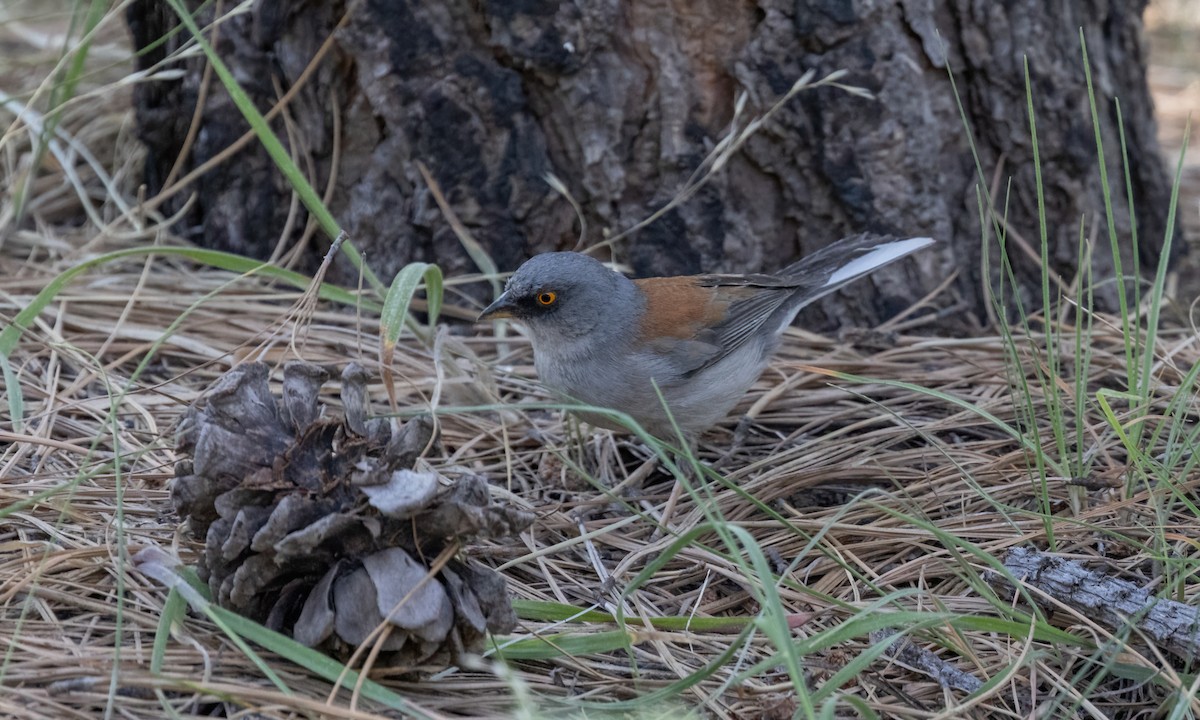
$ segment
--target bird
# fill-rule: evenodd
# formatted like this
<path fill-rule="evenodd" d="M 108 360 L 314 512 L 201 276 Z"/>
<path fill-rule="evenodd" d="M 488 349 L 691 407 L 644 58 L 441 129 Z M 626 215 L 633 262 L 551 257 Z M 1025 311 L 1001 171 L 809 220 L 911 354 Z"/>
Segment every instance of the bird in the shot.
<path fill-rule="evenodd" d="M 538 254 L 523 263 L 508 280 L 502 293 L 479 316 L 480 321 L 511 318 L 527 328 L 539 381 L 563 400 L 596 408 L 575 413 L 586 422 L 604 428 L 628 430 L 611 410 L 633 419 L 648 433 L 659 438 L 694 438 L 721 422 L 763 372 L 783 333 L 803 307 L 880 268 L 935 243 L 928 237 L 899 238 L 867 233 L 844 238 L 772 274 L 710 274 L 631 279 L 590 256 L 570 251 Z"/>

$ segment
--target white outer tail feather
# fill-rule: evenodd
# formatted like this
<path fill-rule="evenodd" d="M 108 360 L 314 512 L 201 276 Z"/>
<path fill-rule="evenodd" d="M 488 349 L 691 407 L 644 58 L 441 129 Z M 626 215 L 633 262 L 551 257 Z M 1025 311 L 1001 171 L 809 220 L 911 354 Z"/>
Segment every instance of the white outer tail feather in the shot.
<path fill-rule="evenodd" d="M 880 243 L 864 254 L 850 261 L 833 273 L 824 284 L 815 287 L 784 314 L 779 317 L 781 321 L 775 330 L 776 336 L 789 327 L 801 309 L 842 286 L 876 269 L 936 242 L 930 237 L 914 237 L 901 240 Z"/>
<path fill-rule="evenodd" d="M 865 254 L 849 262 L 833 273 L 825 283 L 826 287 L 840 284 L 869 272 L 926 246 L 933 244 L 934 240 L 928 237 L 916 237 L 903 240 L 888 242 L 877 246 Z"/>

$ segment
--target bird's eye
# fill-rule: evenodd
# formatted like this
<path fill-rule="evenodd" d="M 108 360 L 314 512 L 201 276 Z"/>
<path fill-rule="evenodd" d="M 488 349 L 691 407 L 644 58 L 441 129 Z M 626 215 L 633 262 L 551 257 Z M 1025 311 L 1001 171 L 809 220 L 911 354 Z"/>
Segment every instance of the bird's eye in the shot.
<path fill-rule="evenodd" d="M 539 305 L 546 307 L 553 305 L 557 299 L 557 294 L 551 291 L 543 291 L 537 295 L 536 299 Z"/>

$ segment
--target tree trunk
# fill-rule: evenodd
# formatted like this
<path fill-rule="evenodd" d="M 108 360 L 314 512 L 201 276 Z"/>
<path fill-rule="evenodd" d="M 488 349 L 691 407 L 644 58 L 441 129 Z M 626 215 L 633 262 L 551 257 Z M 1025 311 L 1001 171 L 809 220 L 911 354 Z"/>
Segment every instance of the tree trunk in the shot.
<path fill-rule="evenodd" d="M 747 94 L 745 117 L 763 113 L 806 72 L 849 71 L 842 82 L 870 90 L 870 100 L 830 86 L 799 93 L 694 197 L 615 246 L 612 253 L 638 275 L 771 270 L 842 236 L 867 230 L 939 238 L 937 250 L 885 271 L 809 313 L 809 324 L 874 323 L 958 273 L 949 294 L 968 310 L 946 320 L 947 331 L 985 314 L 976 169 L 946 68 L 952 70 L 986 175 L 1010 228 L 1037 248 L 1039 226 L 1022 57 L 1028 55 L 1054 271 L 1074 277 L 1080 224 L 1096 245 L 1096 278 L 1113 277 L 1113 268 L 1078 32 L 1083 27 L 1095 82 L 1118 235 L 1132 253 L 1113 97 L 1121 99 L 1143 267 L 1156 263 L 1163 239 L 1169 184 L 1156 144 L 1141 27 L 1142 0 L 986 1 L 976 0 L 763 0 L 757 3 L 710 0 L 356 0 L 319 3 L 260 0 L 220 25 L 218 50 L 264 112 L 296 82 L 325 39 L 333 34 L 334 49 L 300 91 L 273 126 L 321 191 L 332 181 L 331 209 L 375 268 L 386 276 L 412 260 L 436 260 L 451 274 L 475 270 L 420 176 L 418 162 L 426 164 L 456 213 L 502 269 L 512 269 L 531 254 L 574 247 L 580 228 L 573 208 L 543 180 L 548 171 L 560 177 L 583 208 L 590 245 L 633 225 L 667 204 L 728 129 L 740 93 Z M 198 243 L 266 258 L 287 226 L 294 243 L 304 223 L 289 223 L 291 192 L 256 142 L 199 180 L 186 222 Z M 149 150 L 146 179 L 154 193 L 179 155 L 202 84 L 203 59 L 192 58 L 180 79 L 140 85 L 137 100 L 140 130 Z M 249 128 L 213 77 L 186 169 L 211 159 Z M 138 0 L 129 9 L 129 23 L 139 47 L 161 38 L 178 23 L 161 2 Z M 1026 254 L 1013 253 L 1018 279 L 1040 298 L 1039 270 Z M 147 68 L 187 39 L 183 31 L 141 58 Z M 1112 305 L 1112 284 L 1097 290 L 1101 303 Z M 199 18 L 212 20 L 211 3 Z"/>

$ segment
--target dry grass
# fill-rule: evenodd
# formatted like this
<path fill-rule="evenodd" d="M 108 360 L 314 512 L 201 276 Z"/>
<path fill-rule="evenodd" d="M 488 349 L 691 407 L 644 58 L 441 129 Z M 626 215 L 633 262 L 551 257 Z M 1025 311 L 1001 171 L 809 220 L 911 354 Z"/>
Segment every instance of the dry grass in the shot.
<path fill-rule="evenodd" d="M 4 666 L 2 712 L 28 717 L 88 716 L 104 707 L 112 680 L 126 715 L 159 718 L 162 711 L 148 687 L 222 689 L 273 717 L 263 706 L 300 710 L 299 700 L 281 697 L 211 624 L 195 618 L 177 632 L 160 677 L 147 671 L 165 592 L 129 569 L 128 554 L 147 543 L 174 548 L 188 559 L 196 544 L 178 534 L 167 491 L 173 459 L 169 429 L 183 408 L 252 344 L 273 336 L 280 344 L 268 356 L 283 360 L 292 326 L 267 333 L 295 298 L 252 280 L 240 281 L 188 316 L 135 383 L 129 373 L 171 322 L 206 293 L 230 282 L 228 275 L 159 262 L 106 268 L 75 283 L 29 333 L 14 358 L 27 404 L 25 432 L 13 433 L 10 417 L 0 427 L 0 507 L 17 507 L 0 530 L 0 635 L 14 639 Z M 985 566 L 937 535 L 941 531 L 996 557 L 1015 544 L 1047 542 L 1037 487 L 1015 442 L 975 414 L 910 391 L 881 385 L 835 386 L 807 366 L 914 382 L 962 398 L 1002 418 L 1014 416 L 1002 343 L 993 337 L 960 342 L 901 335 L 889 349 L 867 352 L 839 340 L 795 333 L 746 404 L 763 404 L 752 439 L 726 465 L 744 494 L 724 490 L 713 495 L 719 515 L 750 531 L 789 580 L 781 590 L 785 610 L 807 619 L 797 632 L 816 635 L 891 593 L 903 593 L 886 607 L 993 616 L 996 609 L 967 582 Z M 495 412 L 443 415 L 444 465 L 464 465 L 493 477 L 499 491 L 540 515 L 532 531 L 513 543 L 475 549 L 504 571 L 515 597 L 624 611 L 636 629 L 645 617 L 753 616 L 758 611 L 742 567 L 706 532 L 678 553 L 646 585 L 621 596 L 632 576 L 713 511 L 685 496 L 674 514 L 671 534 L 659 533 L 653 519 L 671 491 L 671 478 L 651 473 L 640 490 L 616 497 L 588 486 L 563 458 L 573 458 L 611 487 L 638 469 L 646 450 L 608 434 L 571 438 L 555 412 L 513 413 L 507 423 Z M 515 673 L 539 696 L 631 698 L 697 672 L 739 638 L 733 630 L 705 633 L 632 630 L 637 670 L 622 654 L 515 663 Z M 1106 558 L 1106 565 L 1152 581 L 1148 543 L 1158 531 L 1182 540 L 1198 535 L 1197 518 L 1183 512 L 1156 519 L 1151 489 L 1125 496 L 1116 488 L 1092 494 L 1079 512 L 1072 511 L 1066 478 L 1051 478 L 1049 491 L 1060 552 Z M 1077 648 L 1016 647 L 1011 640 L 980 633 L 961 635 L 951 661 L 985 679 L 1002 673 L 1019 658 L 1042 654 L 983 700 L 982 708 L 1015 713 L 1070 683 Z M 683 701 L 728 717 L 753 716 L 791 696 L 787 677 L 770 671 L 726 688 L 729 679 L 772 651 L 761 636 L 737 649 L 738 659 L 684 695 Z M 461 671 L 435 679 L 390 678 L 387 682 L 430 711 L 500 715 L 509 702 L 506 682 L 487 673 Z M 894 717 L 919 717 L 946 704 L 942 688 L 916 673 L 880 662 L 846 688 Z M 326 307 L 312 317 L 303 356 L 324 363 L 362 357 L 370 366 L 378 327 L 348 312 Z M 401 406 L 424 410 L 437 385 L 436 359 L 411 342 L 401 357 Z M 516 340 L 496 383 L 507 404 L 536 398 L 526 344 Z M 1121 386 L 1123 355 L 1118 335 L 1103 332 L 1095 344 L 1093 384 Z M 7 317 L 50 275 L 14 280 L 26 258 L 9 251 L 0 260 Z M 807 659 L 817 683 L 865 648 L 866 638 L 854 638 Z M 299 697 L 323 702 L 329 688 L 282 661 L 276 666 Z M 1162 351 L 1185 369 L 1200 358 L 1195 336 L 1165 338 Z M 1101 432 L 1097 475 L 1119 471 L 1125 455 L 1110 432 Z M 443 409 L 450 413 L 457 397 L 475 395 L 467 380 L 442 387 Z M 489 365 L 495 360 L 493 339 L 471 336 L 462 342 Z M 711 460 L 732 443 L 731 433 L 720 429 L 705 438 Z M 555 628 L 528 620 L 519 635 L 535 636 Z M 42 273 L 74 261 L 57 257 L 36 266 Z M 1086 626 L 1088 619 L 1066 616 L 1055 623 Z M 382 387 L 373 387 L 377 408 L 387 407 Z M 758 503 L 774 509 L 785 521 L 773 520 Z M 1200 475 L 1183 483 L 1193 492 Z"/>
<path fill-rule="evenodd" d="M 431 350 L 407 340 L 397 355 L 398 398 L 411 411 L 439 410 L 446 455 L 429 459 L 437 466 L 466 466 L 493 478 L 496 492 L 539 514 L 532 530 L 513 542 L 471 548 L 506 575 L 514 597 L 624 613 L 629 651 L 571 655 L 430 674 L 373 669 L 373 676 L 431 715 L 505 716 L 522 687 L 544 708 L 556 698 L 629 701 L 692 676 L 698 681 L 670 702 L 718 717 L 789 717 L 795 709 L 794 688 L 781 666 L 745 671 L 777 652 L 763 633 L 654 629 L 649 618 L 753 617 L 761 611 L 745 559 L 703 526 L 713 516 L 749 531 L 783 578 L 778 591 L 797 640 L 826 636 L 851 618 L 906 609 L 996 619 L 1006 613 L 976 582 L 988 556 L 1026 542 L 1045 548 L 1052 530 L 1058 549 L 1141 583 L 1158 583 L 1169 560 L 1183 598 L 1194 602 L 1197 517 L 1159 487 L 1122 487 L 1126 454 L 1111 429 L 1090 413 L 1091 480 L 1116 482 L 1088 494 L 1053 476 L 1044 489 L 1031 473 L 1029 454 L 992 422 L 942 399 L 888 384 L 834 381 L 814 368 L 913 383 L 960 399 L 1011 422 L 1017 414 L 1005 344 L 996 337 L 950 341 L 900 331 L 830 339 L 793 330 L 774 364 L 742 405 L 758 422 L 731 458 L 732 431 L 718 428 L 701 445 L 704 460 L 722 463 L 730 487 L 683 497 L 665 532 L 656 522 L 675 480 L 649 464 L 647 448 L 607 433 L 582 433 L 551 411 L 510 408 L 540 398 L 524 340 L 499 340 L 460 323 Z M 0 634 L 8 643 L 0 668 L 0 715 L 26 718 L 165 717 L 159 689 L 178 715 L 375 717 L 380 708 L 339 692 L 283 658 L 272 663 L 294 694 L 283 694 L 208 620 L 194 616 L 173 631 L 160 673 L 150 672 L 152 651 L 166 592 L 131 568 L 130 554 L 151 543 L 193 559 L 197 543 L 180 534 L 167 497 L 173 462 L 171 424 L 217 375 L 256 351 L 276 363 L 293 357 L 292 340 L 310 362 L 359 360 L 377 373 L 377 319 L 349 308 L 321 305 L 310 317 L 289 317 L 299 292 L 161 257 L 105 265 L 79 277 L 44 311 L 10 358 L 25 400 L 24 425 L 18 431 L 3 393 L 0 406 Z M 962 709 L 962 696 L 912 669 L 880 658 L 839 688 L 887 717 L 1001 717 L 1037 716 L 1039 704 L 1085 696 L 1092 717 L 1133 717 L 1169 697 L 1172 679 L 1141 683 L 1109 676 L 1085 692 L 1097 654 L 1084 641 L 1114 642 L 1126 666 L 1160 667 L 1153 650 L 1135 638 L 1061 609 L 1052 620 L 1081 639 L 1076 646 L 938 624 L 915 636 L 949 663 L 995 685 Z M 173 240 L 146 217 L 142 231 L 125 223 L 101 233 L 67 178 L 77 172 L 98 218 L 113 220 L 121 211 L 95 171 L 52 163 L 37 178 L 29 223 L 0 227 L 0 323 L 6 324 L 59 272 L 103 251 Z M 115 148 L 104 165 L 123 198 L 135 197 L 137 157 L 124 96 L 112 92 L 87 98 L 62 126 L 89 148 Z M 1196 333 L 1184 329 L 1161 337 L 1159 412 L 1200 352 Z M 1091 387 L 1123 387 L 1126 373 L 1120 334 L 1100 323 L 1092 345 Z M 819 687 L 871 645 L 865 634 L 839 639 L 803 658 L 811 686 Z M 550 623 L 526 618 L 514 638 L 608 632 L 612 623 Z M 4 139 L 6 174 L 29 156 L 29 133 L 19 130 Z M 506 412 L 454 412 L 491 395 L 502 398 Z M 646 564 L 665 556 L 665 565 L 638 587 L 629 585 Z M 1200 475 L 1176 478 L 1180 494 L 1194 498 Z M 376 409 L 387 408 L 382 386 L 371 387 Z M 671 544 L 694 529 L 699 534 L 677 551 Z M 1036 414 L 1047 417 L 1043 398 L 1035 392 Z M 674 716 L 659 703 L 641 711 Z M 728 650 L 728 662 L 704 671 Z"/>

